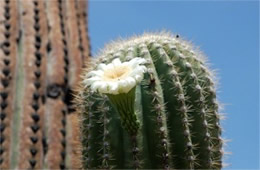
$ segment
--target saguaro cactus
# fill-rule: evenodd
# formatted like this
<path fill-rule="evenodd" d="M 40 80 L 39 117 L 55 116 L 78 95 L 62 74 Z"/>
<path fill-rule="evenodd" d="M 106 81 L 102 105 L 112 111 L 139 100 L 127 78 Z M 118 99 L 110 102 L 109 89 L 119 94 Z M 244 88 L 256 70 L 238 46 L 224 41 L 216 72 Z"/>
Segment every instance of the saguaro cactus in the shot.
<path fill-rule="evenodd" d="M 73 160 L 77 158 L 78 153 L 74 146 L 77 142 L 78 134 L 77 126 L 75 125 L 75 111 L 71 104 L 71 90 L 79 79 L 80 70 L 83 65 L 83 61 L 89 56 L 89 50 L 86 26 L 86 1 L 78 0 L 0 0 L 0 42 L 1 46 L 0 53 L 0 91 L 1 95 L 0 100 L 1 129 L 0 144 L 0 169 L 34 169 L 46 168 L 53 169 L 76 168 L 80 165 Z"/>
<path fill-rule="evenodd" d="M 220 169 L 222 165 L 222 149 L 221 128 L 219 124 L 218 103 L 211 71 L 207 67 L 202 54 L 193 49 L 189 44 L 178 37 L 165 33 L 159 34 L 147 34 L 140 37 L 135 37 L 125 41 L 114 42 L 102 51 L 97 61 L 93 62 L 91 67 L 82 74 L 83 80 L 79 89 L 78 98 L 81 126 L 83 153 L 82 159 L 84 168 L 142 168 L 149 169 L 153 168 L 164 169 L 172 168 L 181 169 Z M 144 78 L 141 82 L 143 69 L 140 65 L 145 62 L 139 58 L 146 59 Z M 132 105 L 132 96 L 136 96 Z"/>

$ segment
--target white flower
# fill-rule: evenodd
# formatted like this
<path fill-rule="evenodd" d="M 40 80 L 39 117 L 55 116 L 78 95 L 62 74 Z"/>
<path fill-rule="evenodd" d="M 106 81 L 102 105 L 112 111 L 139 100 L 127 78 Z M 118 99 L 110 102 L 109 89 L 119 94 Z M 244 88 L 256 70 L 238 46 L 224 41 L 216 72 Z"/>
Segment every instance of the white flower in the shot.
<path fill-rule="evenodd" d="M 147 69 L 144 65 L 140 65 L 146 63 L 146 59 L 136 57 L 131 60 L 127 62 L 121 62 L 119 58 L 114 59 L 111 63 L 107 65 L 105 64 L 99 64 L 97 68 L 97 70 L 92 71 L 88 73 L 87 74 L 84 81 L 83 82 L 85 86 L 85 87 L 90 86 L 91 90 L 106 94 L 113 94 L 115 95 L 121 93 L 127 93 L 139 83 L 143 79 L 143 75 L 146 71 Z"/>

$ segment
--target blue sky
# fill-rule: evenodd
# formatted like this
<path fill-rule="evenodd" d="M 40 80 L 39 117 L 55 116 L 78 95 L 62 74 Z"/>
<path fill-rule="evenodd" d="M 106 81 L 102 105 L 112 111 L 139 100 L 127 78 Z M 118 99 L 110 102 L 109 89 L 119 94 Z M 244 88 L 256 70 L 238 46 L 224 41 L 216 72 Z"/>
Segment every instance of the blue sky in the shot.
<path fill-rule="evenodd" d="M 98 1 L 90 0 L 89 5 L 89 29 L 91 41 L 92 53 L 93 55 L 108 42 L 120 37 L 128 37 L 135 34 L 141 34 L 145 31 L 159 31 L 165 29 L 174 33 L 178 33 L 182 37 L 191 41 L 200 48 L 208 57 L 213 69 L 217 69 L 220 84 L 218 94 L 219 99 L 225 106 L 226 120 L 221 123 L 224 129 L 223 137 L 232 140 L 225 149 L 233 153 L 224 161 L 232 165 L 225 169 L 259 169 L 259 1 L 139 1 Z"/>

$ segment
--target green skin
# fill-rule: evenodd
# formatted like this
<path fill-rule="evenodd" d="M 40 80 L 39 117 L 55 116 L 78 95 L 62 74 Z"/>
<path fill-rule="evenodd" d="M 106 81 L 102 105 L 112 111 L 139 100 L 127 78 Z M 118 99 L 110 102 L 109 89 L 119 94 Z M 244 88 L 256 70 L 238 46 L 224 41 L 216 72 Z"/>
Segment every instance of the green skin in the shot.
<path fill-rule="evenodd" d="M 222 141 L 220 137 L 221 133 L 221 129 L 219 125 L 218 105 L 216 102 L 216 93 L 214 90 L 214 84 L 211 80 L 210 74 L 203 62 L 196 58 L 194 53 L 187 50 L 185 43 L 177 41 L 171 41 L 172 37 L 160 37 L 156 42 L 147 40 L 143 42 L 147 45 L 136 44 L 129 46 L 126 44 L 124 50 L 120 49 L 122 53 L 119 57 L 122 62 L 128 60 L 128 56 L 142 57 L 150 61 L 146 66 L 149 71 L 145 73 L 143 81 L 134 89 L 135 93 L 135 106 L 128 106 L 135 109 L 130 115 L 131 109 L 125 109 L 130 111 L 128 116 L 122 115 L 122 111 L 115 105 L 114 96 L 108 96 L 90 92 L 89 89 L 84 89 L 81 95 L 79 95 L 83 102 L 81 104 L 82 112 L 83 160 L 83 165 L 85 169 L 90 168 L 118 168 L 123 169 L 127 168 L 144 169 L 166 169 L 170 168 L 181 169 L 222 169 Z M 113 53 L 108 53 L 103 60 L 104 63 L 110 63 L 115 57 L 117 50 Z M 131 46 L 133 50 L 127 50 Z M 102 58 L 97 64 L 102 62 Z M 165 44 L 165 40 L 169 40 Z"/>

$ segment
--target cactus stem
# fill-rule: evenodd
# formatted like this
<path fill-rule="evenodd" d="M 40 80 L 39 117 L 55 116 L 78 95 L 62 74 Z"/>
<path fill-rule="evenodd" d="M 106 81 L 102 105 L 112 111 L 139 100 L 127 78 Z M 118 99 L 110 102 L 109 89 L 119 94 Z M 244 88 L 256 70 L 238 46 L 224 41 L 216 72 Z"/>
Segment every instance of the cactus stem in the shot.
<path fill-rule="evenodd" d="M 110 101 L 115 108 L 118 112 L 121 118 L 122 124 L 122 125 L 130 135 L 131 136 L 136 135 L 140 126 L 139 124 L 141 124 L 137 121 L 137 117 L 135 112 L 134 111 L 135 90 L 137 88 L 132 88 L 128 93 L 124 93 L 116 95 L 108 94 L 107 95 Z"/>

